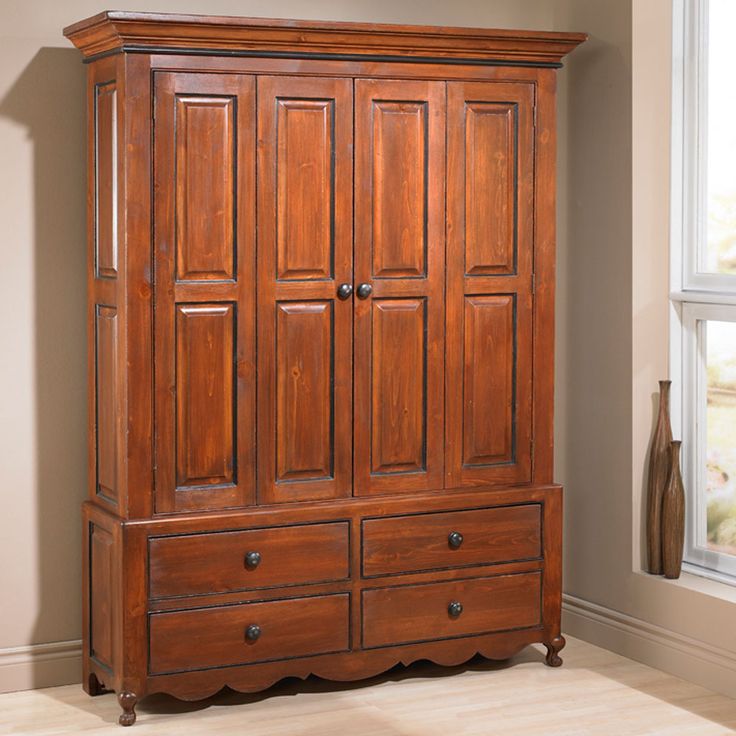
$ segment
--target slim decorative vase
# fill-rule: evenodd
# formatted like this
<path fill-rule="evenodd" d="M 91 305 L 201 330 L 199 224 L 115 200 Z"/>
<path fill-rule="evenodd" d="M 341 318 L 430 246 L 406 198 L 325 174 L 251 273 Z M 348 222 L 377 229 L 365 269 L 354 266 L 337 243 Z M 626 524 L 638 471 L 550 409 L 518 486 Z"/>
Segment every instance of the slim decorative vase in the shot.
<path fill-rule="evenodd" d="M 684 536 L 685 496 L 680 467 L 680 441 L 672 441 L 671 445 L 669 477 L 663 494 L 662 505 L 662 557 L 663 571 L 666 578 L 675 579 L 680 576 L 683 556 Z"/>
<path fill-rule="evenodd" d="M 685 543 L 685 489 L 682 484 L 682 475 L 680 471 L 680 441 L 676 440 L 670 443 L 670 471 L 662 498 L 662 568 L 666 578 L 679 578 L 682 567 L 682 549 Z"/>
<path fill-rule="evenodd" d="M 647 548 L 648 552 L 647 571 L 653 574 L 663 574 L 662 558 L 662 522 L 661 518 L 663 493 L 668 480 L 670 465 L 670 445 L 672 437 L 669 408 L 669 399 L 671 380 L 659 381 L 660 392 L 658 414 L 650 451 L 649 460 L 647 509 Z"/>

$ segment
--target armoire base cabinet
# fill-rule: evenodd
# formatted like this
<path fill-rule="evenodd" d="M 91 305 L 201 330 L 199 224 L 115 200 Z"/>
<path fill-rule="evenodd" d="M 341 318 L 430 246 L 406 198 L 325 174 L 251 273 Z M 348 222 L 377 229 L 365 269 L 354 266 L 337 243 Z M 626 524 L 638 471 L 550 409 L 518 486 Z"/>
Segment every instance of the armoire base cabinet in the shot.
<path fill-rule="evenodd" d="M 88 62 L 88 245 L 89 497 L 84 506 L 84 686 L 91 695 L 114 689 L 122 708 L 121 725 L 133 724 L 137 700 L 157 691 L 194 701 L 222 689 L 257 692 L 288 676 L 354 680 L 421 659 L 452 666 L 479 654 L 504 660 L 534 641 L 547 646 L 547 665 L 560 665 L 562 489 L 552 481 L 555 202 L 555 74 L 562 58 L 586 37 L 576 34 L 106 12 L 64 30 Z"/>

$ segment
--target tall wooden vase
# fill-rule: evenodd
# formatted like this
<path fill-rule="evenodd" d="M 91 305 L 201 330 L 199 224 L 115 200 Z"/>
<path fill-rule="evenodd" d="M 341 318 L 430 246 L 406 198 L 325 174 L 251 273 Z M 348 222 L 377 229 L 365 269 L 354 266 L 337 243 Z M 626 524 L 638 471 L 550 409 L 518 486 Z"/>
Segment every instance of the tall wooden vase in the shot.
<path fill-rule="evenodd" d="M 670 469 L 670 444 L 672 440 L 669 406 L 671 380 L 659 381 L 660 393 L 658 415 L 650 452 L 649 463 L 647 507 L 647 548 L 648 552 L 647 571 L 653 574 L 663 574 L 662 555 L 662 500 Z"/>
<path fill-rule="evenodd" d="M 684 536 L 685 496 L 680 467 L 680 441 L 672 441 L 670 447 L 670 470 L 668 480 L 664 490 L 662 501 L 662 557 L 663 571 L 666 578 L 677 579 L 680 575 L 683 556 Z"/>

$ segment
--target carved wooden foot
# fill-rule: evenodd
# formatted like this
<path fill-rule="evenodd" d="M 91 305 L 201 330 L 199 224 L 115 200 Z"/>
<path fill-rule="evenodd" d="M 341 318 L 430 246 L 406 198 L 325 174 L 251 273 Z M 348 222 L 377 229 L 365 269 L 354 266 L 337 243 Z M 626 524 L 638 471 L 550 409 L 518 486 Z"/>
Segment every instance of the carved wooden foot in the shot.
<path fill-rule="evenodd" d="M 558 653 L 564 648 L 566 641 L 564 637 L 561 635 L 552 640 L 550 643 L 545 643 L 545 645 L 547 652 L 545 659 L 546 664 L 551 667 L 558 667 L 562 665 L 563 661 Z"/>
<path fill-rule="evenodd" d="M 91 696 L 97 696 L 108 692 L 103 683 L 101 683 L 97 676 L 93 673 L 90 673 L 85 691 Z"/>
<path fill-rule="evenodd" d="M 119 724 L 122 726 L 130 726 L 134 724 L 136 720 L 136 714 L 134 709 L 138 699 L 135 693 L 128 691 L 123 691 L 117 694 L 118 701 L 123 711 L 119 718 Z"/>

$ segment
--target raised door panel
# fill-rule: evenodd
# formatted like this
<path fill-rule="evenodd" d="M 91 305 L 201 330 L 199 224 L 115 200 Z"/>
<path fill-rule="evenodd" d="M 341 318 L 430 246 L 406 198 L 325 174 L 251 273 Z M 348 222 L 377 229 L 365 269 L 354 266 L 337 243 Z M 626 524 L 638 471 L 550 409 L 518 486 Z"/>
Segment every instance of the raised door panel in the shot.
<path fill-rule="evenodd" d="M 356 298 L 354 337 L 355 422 L 354 435 L 355 493 L 359 495 L 439 489 L 443 484 L 444 234 L 445 89 L 443 82 L 356 80 L 355 87 L 355 194 L 355 284 L 368 284 L 373 291 L 366 299 Z"/>
<path fill-rule="evenodd" d="M 236 217 L 235 202 L 237 169 L 235 140 L 236 132 L 236 97 L 217 95 L 192 95 L 180 94 L 175 98 L 176 140 L 175 160 L 176 214 L 176 280 L 218 280 L 233 279 L 235 270 L 235 227 Z"/>
<path fill-rule="evenodd" d="M 259 181 L 258 204 L 258 366 L 259 502 L 264 503 L 335 498 L 350 495 L 352 462 L 350 431 L 352 416 L 352 300 L 338 300 L 337 293 L 340 283 L 352 284 L 352 83 L 349 79 L 258 77 L 258 153 Z"/>
<path fill-rule="evenodd" d="M 533 224 L 533 128 L 534 88 L 528 84 L 448 82 L 448 157 L 447 208 L 448 226 L 446 368 L 446 485 L 452 487 L 530 482 L 532 470 L 532 329 L 534 233 Z"/>
<path fill-rule="evenodd" d="M 463 464 L 467 466 L 513 462 L 514 400 L 515 383 L 514 374 L 515 299 L 513 295 L 467 296 L 464 305 L 464 340 L 463 351 L 465 357 L 463 383 L 465 395 L 463 434 Z"/>
<path fill-rule="evenodd" d="M 328 479 L 333 475 L 332 421 L 334 413 L 332 390 L 334 379 L 334 369 L 332 357 L 333 305 L 329 301 L 277 303 L 276 308 L 276 395 L 277 399 L 276 482 Z M 309 432 L 302 431 L 309 426 Z"/>
<path fill-rule="evenodd" d="M 176 487 L 234 484 L 236 470 L 234 460 L 236 429 L 235 414 L 233 410 L 234 382 L 234 327 L 235 305 L 231 304 L 178 305 L 176 313 Z"/>
<path fill-rule="evenodd" d="M 255 79 L 243 75 L 158 73 L 154 77 L 156 117 L 155 136 L 155 363 L 156 441 L 155 508 L 157 512 L 201 510 L 245 506 L 255 501 L 255 300 L 252 287 L 255 269 Z"/>

